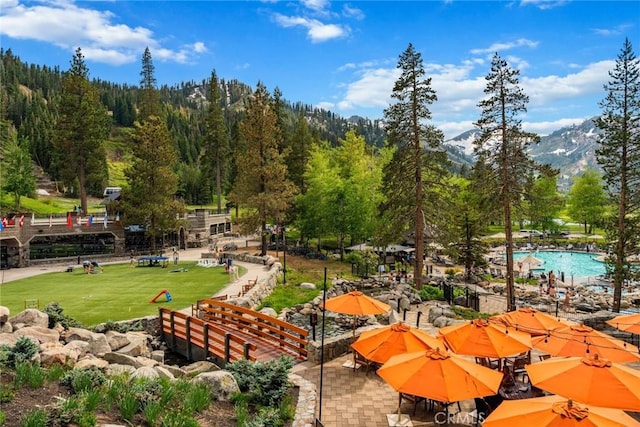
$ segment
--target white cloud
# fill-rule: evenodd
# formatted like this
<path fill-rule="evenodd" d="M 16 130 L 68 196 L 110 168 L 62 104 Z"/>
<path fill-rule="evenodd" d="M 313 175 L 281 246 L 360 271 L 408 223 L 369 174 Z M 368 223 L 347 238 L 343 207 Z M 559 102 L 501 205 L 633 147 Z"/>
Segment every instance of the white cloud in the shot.
<path fill-rule="evenodd" d="M 565 0 L 522 0 L 521 3 L 522 6 L 532 5 L 542 10 L 547 10 L 556 7 L 562 6 L 568 2 Z"/>
<path fill-rule="evenodd" d="M 524 91 L 530 98 L 525 129 L 542 134 L 547 134 L 561 127 L 582 122 L 586 117 L 569 118 L 557 118 L 573 114 L 572 117 L 585 113 L 584 103 L 586 99 L 602 91 L 602 85 L 608 80 L 608 72 L 614 65 L 614 61 L 603 61 L 581 66 L 580 69 L 570 68 L 571 74 L 563 75 L 548 75 L 536 77 L 521 76 L 520 83 Z M 426 76 L 432 78 L 432 87 L 436 92 L 438 100 L 430 106 L 434 123 L 450 138 L 473 127 L 473 122 L 481 115 L 477 105 L 485 97 L 484 90 L 486 86 L 486 64 L 481 60 L 465 60 L 458 64 L 425 63 Z M 382 61 L 364 61 L 360 63 L 346 63 L 338 69 L 343 72 L 349 72 L 352 80 L 337 87 L 344 87 L 344 92 L 337 101 L 327 104 L 325 108 L 336 108 L 344 114 L 352 113 L 359 109 L 384 109 L 390 105 L 393 86 L 401 71 L 394 67 L 381 65 Z M 519 60 L 522 65 L 527 61 Z"/>
<path fill-rule="evenodd" d="M 197 53 L 206 53 L 208 50 L 204 43 L 202 42 L 197 42 L 193 44 L 193 50 Z"/>
<path fill-rule="evenodd" d="M 316 104 L 317 107 L 323 109 L 328 110 L 332 110 L 335 106 L 335 104 L 331 102 L 324 101 Z"/>
<path fill-rule="evenodd" d="M 301 3 L 306 7 L 313 10 L 317 11 L 321 11 L 325 9 L 329 4 L 329 0 L 301 0 Z"/>
<path fill-rule="evenodd" d="M 578 118 L 564 118 L 552 121 L 526 122 L 525 120 L 522 124 L 522 126 L 525 131 L 537 133 L 538 135 L 543 136 L 548 135 L 564 127 L 581 124 L 590 117 L 580 117 Z"/>
<path fill-rule="evenodd" d="M 463 120 L 465 121 L 449 122 L 443 122 L 437 123 L 436 121 L 436 126 L 443 132 L 445 136 L 445 140 L 453 138 L 459 135 L 464 132 L 468 131 L 474 128 L 473 120 Z"/>
<path fill-rule="evenodd" d="M 348 111 L 356 107 L 377 107 L 386 108 L 389 104 L 390 95 L 392 91 L 394 82 L 399 76 L 400 70 L 395 69 L 376 68 L 374 69 L 367 69 L 362 72 L 360 78 L 352 83 L 348 84 L 347 90 L 342 100 L 337 103 L 339 109 Z"/>
<path fill-rule="evenodd" d="M 82 53 L 85 58 L 90 59 L 96 62 L 105 63 L 113 65 L 121 65 L 131 63 L 136 61 L 139 59 L 137 53 L 135 52 L 126 53 L 117 51 L 112 49 L 107 50 L 98 48 L 86 47 L 81 47 Z"/>
<path fill-rule="evenodd" d="M 317 20 L 299 16 L 287 16 L 280 14 L 274 14 L 273 17 L 277 24 L 285 28 L 297 27 L 299 26 L 307 29 L 307 34 L 312 42 L 322 42 L 333 39 L 347 36 L 350 32 L 348 27 L 335 24 L 325 24 Z"/>
<path fill-rule="evenodd" d="M 539 42 L 530 40 L 525 38 L 521 38 L 511 42 L 498 42 L 493 44 L 487 48 L 480 48 L 472 49 L 471 53 L 475 55 L 484 54 L 492 54 L 496 52 L 500 52 L 520 47 L 525 47 L 534 48 L 538 46 Z"/>
<path fill-rule="evenodd" d="M 518 57 L 511 55 L 507 55 L 506 58 L 505 58 L 510 66 L 518 70 L 523 70 L 527 68 L 529 68 L 529 63 L 525 60 L 519 57 Z"/>
<path fill-rule="evenodd" d="M 355 7 L 353 7 L 347 4 L 344 4 L 342 9 L 342 13 L 344 17 L 353 18 L 359 20 L 363 20 L 365 17 L 364 13 L 359 9 Z"/>
<path fill-rule="evenodd" d="M 617 36 L 625 33 L 634 26 L 631 24 L 622 24 L 610 29 L 596 28 L 591 30 L 596 34 L 607 37 L 610 36 Z"/>
<path fill-rule="evenodd" d="M 606 60 L 587 65 L 579 71 L 565 76 L 551 75 L 533 78 L 523 77 L 521 80 L 522 87 L 529 97 L 532 105 L 543 105 L 563 99 L 569 99 L 587 95 L 592 95 L 602 91 L 603 84 L 608 81 L 609 77 L 608 73 L 615 65 L 615 61 L 611 60 Z"/>
<path fill-rule="evenodd" d="M 136 61 L 146 46 L 161 53 L 161 59 L 178 62 L 188 62 L 194 54 L 206 51 L 204 44 L 199 42 L 194 44 L 191 48 L 185 48 L 175 51 L 163 46 L 155 39 L 152 31 L 144 27 L 133 27 L 117 23 L 118 17 L 111 12 L 94 10 L 81 7 L 70 1 L 53 1 L 26 5 L 16 0 L 2 0 L 2 15 L 0 15 L 0 35 L 18 39 L 35 40 L 49 43 L 73 52 L 77 47 L 81 48 L 86 59 L 114 65 L 120 65 Z"/>

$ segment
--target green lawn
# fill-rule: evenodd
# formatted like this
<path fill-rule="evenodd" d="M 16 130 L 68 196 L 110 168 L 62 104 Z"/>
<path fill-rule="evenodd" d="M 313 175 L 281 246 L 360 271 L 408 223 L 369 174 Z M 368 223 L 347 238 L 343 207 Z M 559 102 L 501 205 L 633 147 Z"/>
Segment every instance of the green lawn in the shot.
<path fill-rule="evenodd" d="M 176 267 L 170 263 L 169 268 L 153 267 L 139 267 L 131 268 L 128 263 L 107 265 L 103 266 L 104 271 L 97 274 L 85 274 L 81 267 L 75 268 L 73 272 L 54 272 L 2 284 L 0 291 L 0 304 L 10 309 L 11 315 L 15 315 L 24 309 L 26 300 L 39 300 L 40 309 L 51 302 L 58 302 L 63 309 L 63 313 L 89 326 L 104 322 L 130 319 L 158 313 L 158 307 L 164 307 L 177 310 L 189 307 L 199 299 L 211 296 L 224 287 L 230 280 L 223 267 L 209 268 L 198 267 L 193 261 L 179 262 L 178 268 L 186 271 L 172 272 Z M 159 297 L 156 303 L 149 303 L 158 293 L 166 289 L 173 299 L 168 303 L 165 295 Z M 240 266 L 240 275 L 245 274 L 247 270 Z"/>

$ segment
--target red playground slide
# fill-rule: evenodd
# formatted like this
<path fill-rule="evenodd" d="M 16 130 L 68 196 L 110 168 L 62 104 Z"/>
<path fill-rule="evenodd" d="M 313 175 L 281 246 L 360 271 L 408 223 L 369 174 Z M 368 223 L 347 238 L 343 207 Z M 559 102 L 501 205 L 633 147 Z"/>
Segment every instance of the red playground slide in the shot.
<path fill-rule="evenodd" d="M 150 300 L 150 303 L 155 303 L 160 296 L 165 295 L 166 295 L 166 300 L 167 302 L 171 302 L 172 298 L 169 292 L 165 289 L 158 293 L 154 298 Z"/>

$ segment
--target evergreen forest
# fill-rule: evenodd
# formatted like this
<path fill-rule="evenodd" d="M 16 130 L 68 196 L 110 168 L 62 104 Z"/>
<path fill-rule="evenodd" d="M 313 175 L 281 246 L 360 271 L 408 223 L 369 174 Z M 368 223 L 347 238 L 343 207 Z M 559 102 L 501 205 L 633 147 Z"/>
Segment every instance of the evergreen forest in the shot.
<path fill-rule="evenodd" d="M 15 130 L 18 140 L 27 142 L 32 161 L 60 185 L 60 190 L 76 197 L 77 187 L 71 182 L 65 182 L 61 166 L 65 157 L 57 153 L 52 141 L 54 127 L 57 122 L 62 92 L 62 77 L 67 70 L 25 63 L 9 49 L 0 51 L 1 113 L 2 125 L 5 131 L 8 127 Z M 211 79 L 183 82 L 178 85 L 158 87 L 162 110 L 172 141 L 179 158 L 176 172 L 179 177 L 179 194 L 188 205 L 209 205 L 213 202 L 211 183 L 202 174 L 204 145 Z M 362 136 L 369 145 L 380 147 L 384 142 L 384 131 L 380 122 L 358 117 L 346 119 L 331 112 L 299 102 L 290 102 L 282 99 L 282 113 L 279 120 L 285 134 L 282 138 L 292 144 L 293 151 L 298 138 L 307 138 L 316 142 L 324 141 L 334 146 L 350 129 Z M 114 83 L 95 78 L 91 82 L 99 90 L 101 103 L 111 116 L 110 132 L 107 142 L 107 159 L 110 164 L 126 161 L 132 149 L 132 132 L 139 113 L 139 87 Z M 246 104 L 254 89 L 240 81 L 219 79 L 217 83 L 220 91 L 219 103 L 228 132 L 229 150 L 222 185 L 224 194 L 231 190 L 236 178 L 234 163 L 239 143 L 238 127 L 246 112 Z M 90 177 L 87 188 L 91 196 L 101 197 L 104 187 L 124 184 L 118 176 L 109 176 L 106 170 Z"/>

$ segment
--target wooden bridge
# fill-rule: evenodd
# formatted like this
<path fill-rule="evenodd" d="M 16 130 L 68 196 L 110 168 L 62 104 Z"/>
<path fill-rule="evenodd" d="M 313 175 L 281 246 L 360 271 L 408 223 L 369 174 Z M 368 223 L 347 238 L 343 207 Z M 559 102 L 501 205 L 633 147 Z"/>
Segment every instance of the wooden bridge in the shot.
<path fill-rule="evenodd" d="M 192 361 L 211 359 L 221 366 L 227 363 L 242 359 L 257 361 L 265 361 L 278 358 L 284 355 L 292 357 L 295 362 L 305 361 L 307 357 L 307 330 L 259 312 L 214 299 L 205 299 L 192 306 L 192 315 L 160 307 L 159 314 L 162 337 L 172 351 L 181 355 Z"/>

